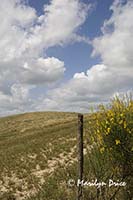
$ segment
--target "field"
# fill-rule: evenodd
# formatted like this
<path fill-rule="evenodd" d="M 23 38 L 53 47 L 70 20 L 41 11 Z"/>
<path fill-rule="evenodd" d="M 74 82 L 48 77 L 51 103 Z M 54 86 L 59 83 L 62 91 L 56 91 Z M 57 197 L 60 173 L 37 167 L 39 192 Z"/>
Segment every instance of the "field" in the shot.
<path fill-rule="evenodd" d="M 63 194 L 71 191 L 67 187 L 67 182 L 77 172 L 76 168 L 77 164 L 77 152 L 76 148 L 77 142 L 77 113 L 43 112 L 38 113 L 31 113 L 1 118 L 0 121 L 0 200 L 15 199 L 24 199 L 30 197 L 39 199 L 38 195 L 43 193 L 43 199 L 57 199 L 61 195 L 63 195 L 62 199 L 65 199 L 67 197 Z M 61 194 L 55 194 L 59 192 Z M 64 192 L 64 187 L 66 189 Z"/>
<path fill-rule="evenodd" d="M 77 187 L 76 185 L 78 177 L 77 146 L 78 114 L 76 113 L 48 112 L 36 112 L 0 118 L 0 200 L 75 200 L 77 197 Z M 118 99 L 112 102 L 112 103 L 108 109 L 102 106 L 100 107 L 99 111 L 88 114 L 84 114 L 84 173 L 83 180 L 91 182 L 106 183 L 103 187 L 98 187 L 98 185 L 90 187 L 83 187 L 83 196 L 82 200 L 132 200 L 133 192 L 133 133 L 133 101 L 131 100 L 125 102 Z M 114 185 L 109 187 L 108 183 L 111 179 Z M 118 184 L 122 182 L 126 182 L 124 186 Z M 73 180 L 72 185 L 70 184 L 69 180 Z"/>

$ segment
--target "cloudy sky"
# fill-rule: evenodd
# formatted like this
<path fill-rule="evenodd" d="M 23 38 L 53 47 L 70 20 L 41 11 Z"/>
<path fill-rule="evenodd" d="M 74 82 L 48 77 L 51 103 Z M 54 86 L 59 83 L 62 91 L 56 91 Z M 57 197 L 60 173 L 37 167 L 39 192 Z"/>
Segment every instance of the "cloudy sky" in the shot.
<path fill-rule="evenodd" d="M 66 111 L 87 112 L 92 105 L 96 105 L 100 103 L 106 103 L 116 94 L 132 91 L 133 81 L 133 0 L 42 0 L 5 0 L 0 3 L 0 116 L 18 113 L 33 111 Z"/>

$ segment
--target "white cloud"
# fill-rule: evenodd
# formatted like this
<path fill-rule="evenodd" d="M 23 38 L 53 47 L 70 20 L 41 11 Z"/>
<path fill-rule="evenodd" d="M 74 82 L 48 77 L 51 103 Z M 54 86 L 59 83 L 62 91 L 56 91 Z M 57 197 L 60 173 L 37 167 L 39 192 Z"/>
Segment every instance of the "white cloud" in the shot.
<path fill-rule="evenodd" d="M 93 55 L 98 54 L 100 54 L 104 63 L 110 67 L 115 69 L 118 70 L 127 68 L 128 70 L 131 69 L 132 71 L 133 57 L 133 44 L 132 46 L 133 40 L 133 11 L 132 13 L 133 7 L 133 3 L 132 1 L 128 1 L 127 5 L 123 5 L 119 3 L 114 3 L 112 7 L 110 8 L 113 10 L 113 14 L 109 21 L 105 21 L 104 26 L 102 29 L 103 31 L 103 36 L 100 37 L 95 39 L 93 43 L 94 47 Z"/>
<path fill-rule="evenodd" d="M 43 56 L 43 51 L 52 46 L 60 45 L 77 40 L 88 42 L 89 41 L 77 34 L 77 30 L 84 22 L 86 18 L 88 8 L 82 3 L 77 0 L 52 0 L 49 5 L 44 7 L 44 13 L 42 16 L 38 17 L 34 9 L 27 6 L 23 6 L 19 1 L 11 0 L 12 1 L 6 0 L 0 4 L 0 11 L 3 10 L 3 14 L 0 14 L 0 18 L 4 19 L 0 33 L 0 102 L 2 106 L 0 113 L 7 113 L 37 110 L 53 110 L 76 111 L 81 112 L 88 111 L 89 106 L 94 104 L 96 105 L 100 102 L 107 102 L 114 94 L 132 89 L 133 81 L 133 45 L 133 2 L 129 0 L 124 6 L 119 0 L 115 1 L 111 8 L 113 13 L 109 20 L 106 20 L 102 28 L 103 33 L 100 37 L 93 39 L 92 44 L 94 49 L 92 55 L 101 55 L 101 63 L 93 66 L 85 72 L 78 73 L 74 74 L 73 78 L 68 81 L 57 88 L 49 90 L 45 95 L 41 95 L 32 100 L 30 92 L 33 85 L 37 91 L 39 85 L 48 85 L 58 80 L 62 77 L 65 70 L 65 63 L 54 57 L 48 58 Z M 10 9 L 10 17 L 6 17 L 8 12 Z M 8 8 L 5 11 L 5 6 Z M 17 15 L 14 17 L 13 13 Z M 24 16 L 24 21 L 22 20 Z"/>
<path fill-rule="evenodd" d="M 30 106 L 32 103 L 32 99 L 31 101 L 29 91 L 31 88 L 31 86 L 24 85 L 20 84 L 15 84 L 11 86 L 10 94 L 4 94 L 4 93 L 0 91 L 0 103 L 2 106 L 0 108 L 0 114 L 2 115 L 6 115 L 16 113 L 24 112 L 29 110 L 30 112 Z"/>
<path fill-rule="evenodd" d="M 93 55 L 99 54 L 101 56 L 102 62 L 101 64 L 95 65 L 88 69 L 87 72 L 76 73 L 73 78 L 59 88 L 55 89 L 48 93 L 47 99 L 44 98 L 43 104 L 38 104 L 38 109 L 44 109 L 46 108 L 51 110 L 55 109 L 66 110 L 87 111 L 89 106 L 89 105 L 96 104 L 102 102 L 108 102 L 109 98 L 114 96 L 114 94 L 126 92 L 133 89 L 133 41 L 133 1 L 129 1 L 124 5 L 119 1 L 115 1 L 111 8 L 113 12 L 112 16 L 107 22 L 106 20 L 102 28 L 103 32 L 102 36 L 95 39 L 92 43 L 94 48 Z"/>
<path fill-rule="evenodd" d="M 0 17 L 1 21 L 0 36 L 0 100 L 2 105 L 4 109 L 11 110 L 18 105 L 18 111 L 20 105 L 26 102 L 30 97 L 30 85 L 38 86 L 40 84 L 46 86 L 57 81 L 63 76 L 65 69 L 64 62 L 59 60 L 58 58 L 51 57 L 47 57 L 45 51 L 48 48 L 57 45 L 62 45 L 65 43 L 76 41 L 87 41 L 86 38 L 77 35 L 77 31 L 79 27 L 83 24 L 86 18 L 88 9 L 91 7 L 89 6 L 85 7 L 85 5 L 77 0 L 62 0 L 52 0 L 49 5 L 45 5 L 44 12 L 42 16 L 38 16 L 35 9 L 30 7 L 26 3 L 25 5 L 25 0 L 3 0 L 0 5 Z M 28 97 L 26 98 L 22 95 L 29 93 Z M 24 86 L 25 90 L 22 89 Z"/>
<path fill-rule="evenodd" d="M 21 82 L 22 82 L 35 85 L 42 84 L 48 84 L 60 79 L 63 75 L 65 70 L 64 64 L 65 63 L 56 58 L 52 57 L 51 58 L 49 57 L 45 59 L 41 57 L 37 59 L 36 62 L 32 63 L 25 63 L 23 67 L 24 69 L 22 74 L 21 75 Z"/>
<path fill-rule="evenodd" d="M 74 77 L 65 84 L 64 84 L 60 87 L 53 90 L 49 92 L 46 99 L 45 98 L 40 100 L 35 107 L 40 110 L 42 109 L 51 110 L 60 110 L 75 111 L 79 112 L 80 111 L 84 112 L 89 110 L 89 106 L 91 106 L 100 102 L 105 102 L 108 100 L 109 96 L 115 92 L 115 87 L 112 86 L 114 85 L 110 85 L 110 80 L 112 80 L 112 74 L 108 71 L 106 66 L 101 64 L 102 65 L 96 65 L 94 66 L 85 73 L 84 72 L 78 73 L 75 74 Z"/>
<path fill-rule="evenodd" d="M 44 14 L 38 17 L 36 21 L 37 24 L 33 27 L 32 26 L 30 30 L 32 34 L 30 36 L 27 40 L 25 44 L 25 48 L 27 48 L 31 50 L 32 51 L 36 49 L 46 49 L 53 46 L 58 45 L 62 45 L 65 43 L 67 43 L 75 41 L 81 41 L 88 42 L 88 40 L 84 37 L 78 35 L 77 32 L 78 28 L 85 22 L 88 12 L 88 11 L 91 7 L 90 3 L 87 5 L 83 3 L 78 0 L 52 0 L 49 5 L 45 5 L 44 8 Z"/>
<path fill-rule="evenodd" d="M 37 16 L 36 15 L 35 10 L 29 7 L 22 5 L 19 0 L 4 0 L 6 1 L 2 1 L 0 5 L 0 17 L 1 21 L 0 38 L 0 61 L 9 61 L 15 58 L 19 58 L 22 53 L 22 48 L 23 44 L 25 41 L 28 34 L 28 32 L 34 21 Z"/>
<path fill-rule="evenodd" d="M 79 1 L 79 0 L 53 0 L 50 5 L 48 5 L 44 7 L 44 11 L 45 15 L 41 17 L 42 22 L 43 26 L 42 27 L 35 30 L 35 32 L 38 36 L 38 34 L 42 36 L 44 41 L 47 45 L 48 46 L 52 46 L 57 44 L 61 44 L 69 40 L 71 40 L 76 32 L 77 28 L 82 24 L 83 24 L 86 18 L 88 9 L 90 8 L 90 5 L 88 6 L 80 2 Z"/>

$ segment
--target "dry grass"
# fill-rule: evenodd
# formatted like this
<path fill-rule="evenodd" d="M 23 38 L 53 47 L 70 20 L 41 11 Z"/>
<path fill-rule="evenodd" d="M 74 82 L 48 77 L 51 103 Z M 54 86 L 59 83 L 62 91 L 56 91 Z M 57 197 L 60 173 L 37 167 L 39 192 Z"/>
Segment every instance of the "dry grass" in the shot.
<path fill-rule="evenodd" d="M 40 112 L 38 113 L 30 113 L 7 117 L 1 118 L 0 121 L 0 199 L 24 199 L 28 197 L 37 193 L 41 186 L 45 181 L 45 177 L 50 176 L 54 173 L 57 168 L 67 166 L 71 164 L 75 161 L 76 153 L 75 147 L 76 143 L 77 121 L 77 114 L 73 113 L 47 112 Z"/>

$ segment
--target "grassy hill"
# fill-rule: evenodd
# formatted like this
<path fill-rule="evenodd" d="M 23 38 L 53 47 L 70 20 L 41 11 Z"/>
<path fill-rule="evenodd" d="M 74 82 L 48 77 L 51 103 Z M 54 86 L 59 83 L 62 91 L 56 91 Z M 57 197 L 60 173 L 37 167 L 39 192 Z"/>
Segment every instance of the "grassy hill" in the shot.
<path fill-rule="evenodd" d="M 65 189 L 65 193 L 69 193 L 66 182 L 64 182 L 73 176 L 71 175 L 76 173 L 77 159 L 76 151 L 77 123 L 77 113 L 46 112 L 40 112 L 36 113 L 30 113 L 0 118 L 0 199 L 3 200 L 23 199 L 27 199 L 31 197 L 37 199 L 41 199 L 40 194 L 42 197 L 42 199 L 47 200 L 58 199 L 59 195 L 62 199 L 66 199 L 66 195 L 64 195 L 64 187 Z M 55 194 L 59 192 L 61 194 Z"/>
<path fill-rule="evenodd" d="M 76 113 L 48 112 L 38 112 L 36 113 L 30 113 L 7 117 L 0 118 L 0 200 L 75 200 L 77 196 L 77 187 L 76 185 L 78 177 L 77 148 L 77 127 L 78 117 Z M 91 182 L 99 181 L 99 183 L 104 182 L 105 186 L 100 188 L 96 186 L 83 187 L 83 199 L 86 200 L 121 199 L 126 200 L 131 200 L 133 195 L 132 189 L 133 183 L 133 110 L 133 101 L 124 101 L 116 99 L 109 108 L 101 106 L 99 111 L 95 112 L 90 115 L 84 114 L 84 175 L 83 180 Z M 109 187 L 109 181 L 110 179 L 117 182 L 116 180 L 125 181 L 126 185 L 122 188 L 118 183 L 116 188 L 116 186 Z M 72 178 L 75 182 L 72 188 L 68 183 Z"/>

